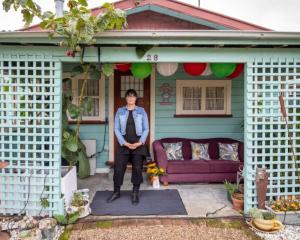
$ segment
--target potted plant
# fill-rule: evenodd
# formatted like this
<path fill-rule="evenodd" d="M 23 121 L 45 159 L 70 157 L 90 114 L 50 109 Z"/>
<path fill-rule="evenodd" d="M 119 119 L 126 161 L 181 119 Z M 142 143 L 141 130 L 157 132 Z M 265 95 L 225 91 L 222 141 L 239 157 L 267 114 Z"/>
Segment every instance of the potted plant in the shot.
<path fill-rule="evenodd" d="M 67 211 L 70 215 L 70 213 L 78 212 L 79 213 L 78 218 L 82 218 L 88 216 L 90 213 L 91 212 L 89 199 L 88 191 L 90 190 L 86 189 L 82 189 L 84 190 L 79 190 L 74 193 L 69 207 L 68 206 Z"/>
<path fill-rule="evenodd" d="M 242 188 L 237 184 L 232 184 L 226 180 L 224 182 L 224 186 L 227 191 L 227 197 L 229 201 L 233 204 L 233 208 L 238 211 L 243 210 L 244 204 L 244 195 L 243 191 L 241 191 Z"/>
<path fill-rule="evenodd" d="M 233 208 L 238 211 L 239 211 L 243 210 L 244 206 L 244 196 L 243 194 L 238 192 L 234 192 L 231 196 L 232 202 L 233 204 Z"/>
<path fill-rule="evenodd" d="M 227 191 L 227 197 L 228 201 L 232 203 L 232 199 L 231 198 L 232 194 L 238 190 L 238 189 L 236 185 L 229 182 L 230 181 L 225 180 L 224 182 L 224 186 Z"/>
<path fill-rule="evenodd" d="M 299 219 L 300 213 L 300 201 L 295 198 L 296 197 L 289 196 L 287 200 L 283 197 L 274 201 L 275 200 L 272 200 L 268 202 L 266 202 L 266 209 L 275 214 L 277 219 L 284 223 L 291 224 L 299 224 L 300 218 Z"/>
<path fill-rule="evenodd" d="M 147 170 L 148 178 L 154 189 L 155 188 L 160 188 L 159 176 L 164 175 L 165 175 L 165 172 L 163 168 L 157 166 L 156 163 L 151 163 L 147 165 Z"/>
<path fill-rule="evenodd" d="M 250 216 L 252 221 L 252 224 L 260 230 L 265 231 L 273 231 L 282 229 L 283 226 L 281 222 L 277 220 L 275 214 L 266 210 L 263 210 L 255 208 L 251 208 L 249 211 Z"/>

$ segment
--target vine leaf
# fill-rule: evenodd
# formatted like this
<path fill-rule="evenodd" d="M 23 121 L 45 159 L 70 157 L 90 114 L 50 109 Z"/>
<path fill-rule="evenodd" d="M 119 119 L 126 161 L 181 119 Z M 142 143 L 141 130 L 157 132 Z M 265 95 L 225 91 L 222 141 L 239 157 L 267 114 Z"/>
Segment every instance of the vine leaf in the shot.
<path fill-rule="evenodd" d="M 142 46 L 137 46 L 136 49 L 136 53 L 139 59 L 140 58 L 144 57 L 144 56 L 149 50 L 153 48 L 153 45 L 140 45 Z"/>

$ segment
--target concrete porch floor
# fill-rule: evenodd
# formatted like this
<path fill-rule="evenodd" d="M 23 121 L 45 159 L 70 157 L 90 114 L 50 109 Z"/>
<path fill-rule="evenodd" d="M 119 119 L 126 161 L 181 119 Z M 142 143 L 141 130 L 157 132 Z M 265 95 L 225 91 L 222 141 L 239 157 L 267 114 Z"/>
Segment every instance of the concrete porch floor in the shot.
<path fill-rule="evenodd" d="M 108 215 L 96 216 L 90 216 L 87 218 L 101 220 L 105 219 L 126 218 L 142 218 L 165 217 L 176 218 L 199 217 L 238 217 L 242 215 L 232 208 L 232 204 L 228 201 L 226 191 L 223 184 L 189 183 L 174 184 L 170 183 L 167 187 L 161 184 L 161 188 L 156 190 L 171 189 L 177 189 L 181 197 L 187 211 L 188 215 L 167 215 L 123 216 L 112 216 Z M 91 201 L 92 200 L 96 191 L 101 190 L 113 190 L 113 170 L 112 168 L 108 174 L 95 174 L 95 175 L 85 179 L 78 179 L 78 189 L 89 188 Z M 124 177 L 124 181 L 121 190 L 132 190 L 131 175 L 131 171 L 127 171 Z M 140 190 L 146 190 L 153 189 L 151 185 L 147 181 L 145 172 L 143 172 L 144 180 L 140 187 Z M 207 215 L 209 213 L 213 213 L 211 214 Z"/>

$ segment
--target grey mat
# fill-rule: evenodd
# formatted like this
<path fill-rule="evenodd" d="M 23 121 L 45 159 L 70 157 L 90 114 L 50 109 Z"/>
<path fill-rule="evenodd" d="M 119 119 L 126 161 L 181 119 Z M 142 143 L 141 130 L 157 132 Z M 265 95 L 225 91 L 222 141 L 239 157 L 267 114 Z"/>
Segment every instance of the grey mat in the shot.
<path fill-rule="evenodd" d="M 106 203 L 106 199 L 112 194 L 112 191 L 97 191 L 91 204 L 92 215 L 111 215 L 115 216 L 124 215 L 130 216 L 135 215 L 187 215 L 187 212 L 185 208 L 179 193 L 177 189 L 166 189 L 162 190 L 139 190 L 139 204 L 135 205 L 132 205 L 131 200 L 131 196 L 132 190 L 121 190 L 121 197 L 117 199 L 110 203 Z"/>

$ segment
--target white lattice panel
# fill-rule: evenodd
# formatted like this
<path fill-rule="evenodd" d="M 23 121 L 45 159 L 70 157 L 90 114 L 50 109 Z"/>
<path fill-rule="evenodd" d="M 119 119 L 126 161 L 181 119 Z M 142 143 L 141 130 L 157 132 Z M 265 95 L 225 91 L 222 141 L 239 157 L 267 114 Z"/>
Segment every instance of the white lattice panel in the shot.
<path fill-rule="evenodd" d="M 26 213 L 32 215 L 52 215 L 56 212 L 61 212 L 60 170 L 61 122 L 61 62 L 43 55 L 13 54 L 0 54 L 0 161 L 6 161 L 10 163 L 7 168 L 0 170 L 0 214 L 13 214 Z M 41 207 L 41 199 L 47 199 L 49 203 L 49 207 L 45 208 Z"/>
<path fill-rule="evenodd" d="M 247 64 L 247 71 L 245 123 L 245 191 L 245 208 L 246 212 L 253 206 L 257 204 L 256 194 L 255 173 L 256 167 L 266 167 L 269 174 L 269 180 L 267 197 L 276 199 L 282 196 L 293 196 L 300 195 L 300 191 L 291 150 L 288 139 L 288 135 L 284 119 L 281 115 L 280 109 L 279 96 L 282 92 L 287 110 L 293 143 L 295 147 L 297 163 L 299 163 L 300 147 L 300 64 L 300 60 L 290 59 L 257 59 Z"/>

